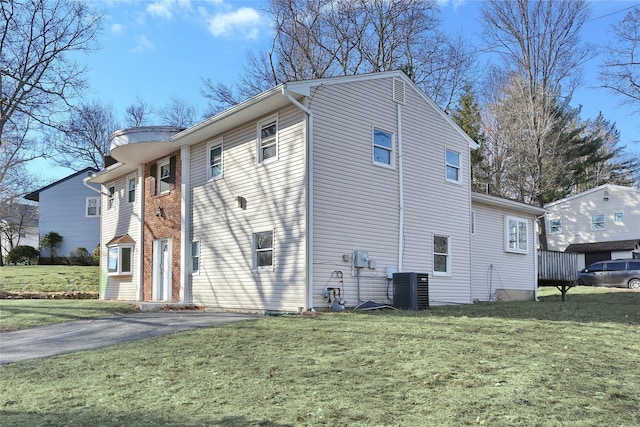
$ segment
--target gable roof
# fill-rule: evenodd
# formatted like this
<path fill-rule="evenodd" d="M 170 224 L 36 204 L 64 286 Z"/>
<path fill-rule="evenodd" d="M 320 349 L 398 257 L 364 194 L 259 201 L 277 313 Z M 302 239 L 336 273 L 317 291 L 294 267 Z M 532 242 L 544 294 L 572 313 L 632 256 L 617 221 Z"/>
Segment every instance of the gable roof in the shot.
<path fill-rule="evenodd" d="M 629 187 L 611 184 L 604 184 L 599 186 L 580 193 L 575 194 L 552 202 L 545 204 L 545 208 L 554 206 L 558 204 L 564 203 L 575 199 L 583 197 L 601 190 L 605 188 L 616 189 L 624 191 L 637 192 L 640 197 L 640 189 L 633 187 Z"/>
<path fill-rule="evenodd" d="M 61 183 L 82 174 L 89 174 L 89 172 L 98 172 L 98 169 L 91 167 L 86 168 L 50 184 L 32 192 L 24 196 L 25 199 L 34 201 L 38 202 L 40 193 Z"/>
<path fill-rule="evenodd" d="M 243 124 L 260 116 L 291 103 L 285 95 L 289 94 L 299 101 L 306 97 L 310 96 L 312 88 L 324 85 L 333 85 L 389 78 L 401 79 L 407 86 L 411 88 L 428 104 L 451 126 L 468 142 L 470 148 L 476 149 L 479 145 L 472 139 L 405 74 L 401 71 L 386 71 L 366 74 L 322 78 L 309 80 L 289 82 L 276 86 L 260 94 L 172 136 L 172 142 L 180 142 L 180 145 L 196 143 L 219 134 L 235 126 Z"/>
<path fill-rule="evenodd" d="M 616 251 L 634 250 L 635 249 L 640 248 L 640 239 L 632 239 L 630 240 L 607 241 L 603 242 L 588 243 L 570 244 L 565 250 L 565 252 L 586 253 Z"/>

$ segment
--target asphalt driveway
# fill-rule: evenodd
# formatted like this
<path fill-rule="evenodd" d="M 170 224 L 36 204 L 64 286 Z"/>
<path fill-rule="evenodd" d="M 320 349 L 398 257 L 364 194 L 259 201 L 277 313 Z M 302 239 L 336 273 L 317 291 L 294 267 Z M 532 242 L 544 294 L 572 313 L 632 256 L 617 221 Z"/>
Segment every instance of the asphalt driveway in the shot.
<path fill-rule="evenodd" d="M 166 311 L 161 312 L 145 312 L 126 315 L 90 319 L 31 328 L 0 334 L 0 365 L 20 361 L 42 358 L 62 354 L 148 338 L 203 327 L 208 327 L 241 320 L 255 319 L 260 316 L 253 314 L 194 311 Z"/>

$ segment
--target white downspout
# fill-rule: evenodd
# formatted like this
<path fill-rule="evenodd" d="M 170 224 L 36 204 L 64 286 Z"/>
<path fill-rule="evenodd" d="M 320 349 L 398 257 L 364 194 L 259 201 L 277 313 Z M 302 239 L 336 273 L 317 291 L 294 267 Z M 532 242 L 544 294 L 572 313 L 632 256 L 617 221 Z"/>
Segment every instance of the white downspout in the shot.
<path fill-rule="evenodd" d="M 190 257 L 191 246 L 190 235 L 190 216 L 191 208 L 190 185 L 190 146 L 181 146 L 181 241 L 180 264 L 180 286 L 179 301 L 182 303 L 192 303 L 192 298 L 190 276 L 190 264 L 188 261 Z"/>
<path fill-rule="evenodd" d="M 305 292 L 305 310 L 309 310 L 313 308 L 313 291 L 314 287 L 313 278 L 313 253 L 314 215 L 313 194 L 313 174 L 314 170 L 313 165 L 313 115 L 311 110 L 299 102 L 288 93 L 285 84 L 282 88 L 282 93 L 291 103 L 304 112 L 307 116 L 306 136 L 307 141 L 305 153 L 306 162 L 307 200 L 306 230 L 307 234 L 306 243 L 306 264 L 305 281 L 307 285 Z"/>
<path fill-rule="evenodd" d="M 398 162 L 399 184 L 399 226 L 398 249 L 398 272 L 404 271 L 403 264 L 404 234 L 404 191 L 403 168 L 402 132 L 402 111 L 401 104 L 397 103 L 397 122 L 398 130 L 397 128 L 398 138 Z"/>

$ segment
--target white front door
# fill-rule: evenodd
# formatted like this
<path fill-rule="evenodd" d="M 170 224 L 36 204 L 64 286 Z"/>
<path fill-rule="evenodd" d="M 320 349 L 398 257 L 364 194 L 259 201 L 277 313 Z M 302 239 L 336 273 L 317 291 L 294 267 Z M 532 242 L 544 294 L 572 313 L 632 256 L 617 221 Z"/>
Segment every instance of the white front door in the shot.
<path fill-rule="evenodd" d="M 171 246 L 171 239 L 155 240 L 154 242 L 153 263 L 154 267 L 153 278 L 152 299 L 160 301 L 169 301 L 171 298 L 172 279 Z"/>

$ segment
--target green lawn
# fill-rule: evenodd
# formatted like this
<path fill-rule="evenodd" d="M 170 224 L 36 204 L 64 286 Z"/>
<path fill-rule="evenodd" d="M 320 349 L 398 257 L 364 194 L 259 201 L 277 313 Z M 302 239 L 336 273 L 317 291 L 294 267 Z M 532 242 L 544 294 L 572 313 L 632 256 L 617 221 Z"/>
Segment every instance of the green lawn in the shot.
<path fill-rule="evenodd" d="M 436 308 L 421 312 L 378 311 L 321 315 L 315 318 L 269 317 L 40 360 L 0 366 L 0 419 L 5 425 L 90 426 L 402 426 L 640 426 L 640 402 L 640 293 L 580 287 L 569 291 L 567 303 L 560 302 L 557 290 L 543 289 L 540 302 L 482 304 Z"/>
<path fill-rule="evenodd" d="M 82 266 L 6 266 L 0 267 L 0 291 L 11 292 L 70 292 L 74 291 L 85 292 L 95 292 L 97 296 L 99 288 L 99 267 L 95 266 L 86 267 Z"/>

